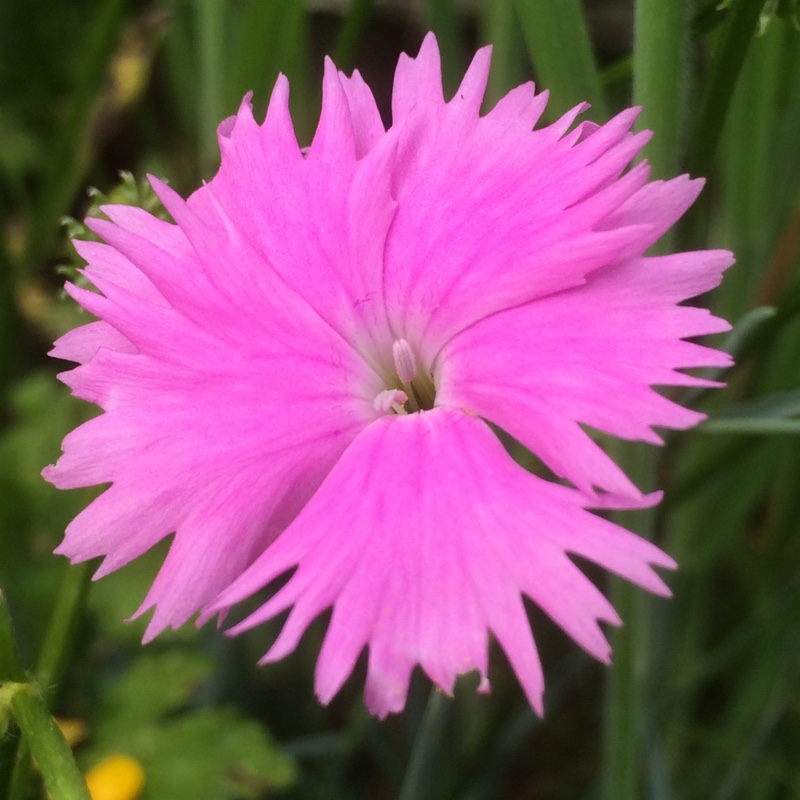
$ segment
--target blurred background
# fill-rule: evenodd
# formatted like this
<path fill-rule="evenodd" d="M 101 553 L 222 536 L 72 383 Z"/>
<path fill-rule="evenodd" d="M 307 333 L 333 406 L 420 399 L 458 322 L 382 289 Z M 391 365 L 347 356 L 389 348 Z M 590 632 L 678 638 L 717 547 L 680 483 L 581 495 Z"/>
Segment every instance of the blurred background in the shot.
<path fill-rule="evenodd" d="M 63 435 L 94 412 L 54 379 L 67 365 L 45 357 L 54 338 L 89 318 L 62 294 L 63 281 L 79 264 L 68 235 L 86 235 L 80 221 L 108 199 L 158 208 L 143 176 L 154 172 L 186 196 L 219 165 L 215 129 L 251 89 L 259 120 L 278 72 L 290 76 L 292 109 L 300 144 L 310 142 L 319 110 L 323 56 L 329 53 L 342 70 L 359 69 L 374 92 L 388 125 L 393 70 L 400 52 L 415 54 L 427 29 L 436 31 L 442 51 L 446 92 L 454 91 L 477 45 L 495 45 L 487 107 L 515 85 L 531 78 L 552 91 L 548 119 L 587 98 L 594 105 L 586 117 L 601 122 L 633 102 L 644 104 L 642 124 L 657 133 L 645 151 L 657 178 L 686 172 L 709 177 L 701 200 L 670 238 L 672 248 L 732 248 L 738 259 L 719 292 L 702 300 L 736 327 L 716 342 L 738 357 L 722 392 L 684 392 L 676 398 L 712 415 L 697 431 L 668 435 L 665 448 L 621 447 L 617 452 L 644 489 L 664 488 L 665 500 L 653 514 L 626 515 L 624 522 L 650 536 L 679 561 L 671 601 L 651 600 L 590 573 L 615 599 L 626 626 L 612 634 L 616 665 L 609 671 L 582 653 L 534 607 L 530 611 L 548 682 L 545 720 L 534 717 L 501 653 L 492 651 L 492 695 L 476 696 L 470 675 L 459 685 L 436 755 L 428 798 L 551 800 L 636 797 L 679 800 L 800 798 L 800 122 L 800 39 L 796 0 L 712 2 L 605 0 L 212 0 L 0 0 L 0 585 L 9 599 L 22 658 L 38 675 L 86 771 L 118 752 L 134 758 L 145 774 L 144 787 L 110 775 L 129 800 L 216 800 L 224 798 L 390 798 L 398 796 L 430 689 L 416 674 L 406 712 L 381 723 L 367 715 L 362 703 L 363 663 L 329 707 L 320 707 L 313 695 L 313 667 L 327 619 L 318 620 L 293 656 L 262 670 L 254 666 L 279 628 L 273 623 L 231 641 L 212 628 L 187 627 L 141 647 L 145 621 L 123 622 L 139 606 L 166 550 L 163 546 L 109 578 L 90 585 L 92 565 L 73 567 L 52 554 L 67 523 L 93 496 L 92 492 L 59 492 L 39 478 L 42 467 L 57 460 Z M 19 741 L 13 728 L 0 742 L 0 798 L 43 797 L 34 772 L 21 787 L 10 778 Z"/>

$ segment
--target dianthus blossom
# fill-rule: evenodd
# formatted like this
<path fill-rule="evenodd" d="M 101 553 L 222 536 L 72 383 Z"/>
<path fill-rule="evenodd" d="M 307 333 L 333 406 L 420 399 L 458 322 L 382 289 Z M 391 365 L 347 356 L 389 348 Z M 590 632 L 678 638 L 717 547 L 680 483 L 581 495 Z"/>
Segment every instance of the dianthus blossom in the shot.
<path fill-rule="evenodd" d="M 569 558 L 578 555 L 658 595 L 670 592 L 652 567 L 676 566 L 659 548 L 588 510 L 643 507 L 659 500 L 642 494 L 598 444 L 593 431 L 658 444 L 654 426 L 684 430 L 703 418 L 654 391 L 653 386 L 709 386 L 679 369 L 728 366 L 729 356 L 685 339 L 726 330 L 727 324 L 704 309 L 677 304 L 716 286 L 732 255 L 717 250 L 648 257 L 642 255 L 693 203 L 703 182 L 685 177 L 649 183 L 646 162 L 629 167 L 650 135 L 630 132 L 638 111 L 626 110 L 604 125 L 574 123 L 585 105 L 534 131 L 548 98 L 526 83 L 481 115 L 491 49 L 479 50 L 452 100 L 444 102 L 437 43 L 429 34 L 416 59 L 401 55 L 393 87 L 391 128 L 385 129 L 372 94 L 357 72 L 348 78 L 326 61 L 320 122 L 310 147 L 298 146 L 288 108 L 289 84 L 279 77 L 263 125 L 255 122 L 249 99 L 218 129 L 222 163 L 216 176 L 185 201 L 156 178 L 151 183 L 175 224 L 130 206 L 112 205 L 86 224 L 105 242 L 77 241 L 93 291 L 68 284 L 71 296 L 98 319 L 59 338 L 51 354 L 80 364 L 60 377 L 76 394 L 104 411 L 65 437 L 63 457 L 43 475 L 60 488 L 110 484 L 68 527 L 58 551 L 75 561 L 104 556 L 96 577 L 107 575 L 174 533 L 170 550 L 137 615 L 154 608 L 145 639 L 200 614 L 201 621 L 222 613 L 293 569 L 289 580 L 234 630 L 243 631 L 292 609 L 263 662 L 287 656 L 315 617 L 333 609 L 316 668 L 316 693 L 323 703 L 333 698 L 367 647 L 366 703 L 379 717 L 402 709 L 415 665 L 448 693 L 459 674 L 475 670 L 487 690 L 489 632 L 504 651 L 534 709 L 541 714 L 544 679 L 522 597 L 529 597 L 587 652 L 608 663 L 611 651 L 599 623 L 621 623 L 612 606 Z M 517 465 L 489 423 L 529 449 L 556 478 L 544 480 Z"/>

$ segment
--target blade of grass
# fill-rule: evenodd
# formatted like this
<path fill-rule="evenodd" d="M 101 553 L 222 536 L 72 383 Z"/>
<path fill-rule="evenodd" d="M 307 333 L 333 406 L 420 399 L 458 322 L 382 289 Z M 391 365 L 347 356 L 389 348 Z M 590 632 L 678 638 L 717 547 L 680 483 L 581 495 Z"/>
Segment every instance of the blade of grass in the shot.
<path fill-rule="evenodd" d="M 531 60 L 540 83 L 551 92 L 548 113 L 550 117 L 560 115 L 581 102 L 588 101 L 593 106 L 592 118 L 600 122 L 607 118 L 606 104 L 580 0 L 515 0 L 515 7 Z"/>
<path fill-rule="evenodd" d="M 778 87 L 780 83 L 781 53 L 783 41 L 779 29 L 772 27 L 764 36 L 755 40 L 742 68 L 729 110 L 721 154 L 725 189 L 720 199 L 720 212 L 727 225 L 729 242 L 737 256 L 737 266 L 726 279 L 717 294 L 722 314 L 738 317 L 750 306 L 765 278 L 775 234 L 772 221 L 778 215 L 773 200 L 774 177 L 779 170 L 774 158 L 775 132 L 779 106 Z"/>
<path fill-rule="evenodd" d="M 688 93 L 688 48 L 689 4 L 672 0 L 638 0 L 635 7 L 635 17 L 633 67 L 633 92 L 635 104 L 643 106 L 638 123 L 639 127 L 654 131 L 654 137 L 646 151 L 653 178 L 665 178 L 674 176 L 678 169 L 686 97 Z"/>
<path fill-rule="evenodd" d="M 224 117 L 223 87 L 225 82 L 226 6 L 218 0 L 200 0 L 196 4 L 197 37 L 199 44 L 199 113 L 197 122 L 200 146 L 200 162 L 202 175 L 209 178 L 217 165 L 219 157 L 216 135 L 217 127 Z"/>
<path fill-rule="evenodd" d="M 621 581 L 614 581 L 612 596 L 613 602 L 624 623 L 624 627 L 613 633 L 614 663 L 608 677 L 605 713 L 603 796 L 607 800 L 634 800 L 641 796 L 640 767 L 647 762 L 645 730 L 654 727 L 644 712 L 651 670 L 649 662 L 651 629 L 648 622 L 653 601 L 639 589 Z M 637 0 L 635 11 L 635 32 L 633 66 L 634 103 L 644 106 L 642 125 L 654 129 L 655 136 L 651 145 L 650 156 L 657 178 L 672 174 L 677 166 L 681 131 L 681 106 L 687 74 L 687 44 L 689 17 L 684 4 L 676 4 L 670 0 Z M 648 488 L 656 484 L 658 454 L 650 450 L 622 445 L 622 463 L 640 487 Z M 651 510 L 644 512 L 624 512 L 617 514 L 618 521 L 646 538 L 652 538 L 655 516 Z M 662 239 L 657 249 L 665 249 L 668 245 Z"/>
<path fill-rule="evenodd" d="M 726 19 L 720 42 L 711 64 L 710 73 L 705 85 L 699 112 L 696 117 L 688 149 L 687 162 L 690 173 L 694 175 L 706 175 L 710 170 L 736 83 L 746 55 L 756 31 L 764 0 L 734 0 Z"/>
<path fill-rule="evenodd" d="M 800 434 L 800 419 L 783 419 L 755 417 L 751 418 L 729 418 L 709 419 L 698 428 L 698 432 L 708 434 L 775 435 L 773 434 L 790 435 Z"/>
<path fill-rule="evenodd" d="M 399 800 L 420 800 L 431 797 L 430 790 L 433 778 L 440 766 L 438 762 L 442 739 L 451 709 L 453 700 L 438 689 L 433 687 L 424 714 L 415 738 L 413 749 L 407 770 L 399 796 Z"/>
<path fill-rule="evenodd" d="M 613 662 L 607 673 L 604 707 L 603 765 L 601 797 L 605 800 L 637 800 L 640 796 L 640 769 L 645 760 L 643 736 L 644 728 L 644 703 L 649 666 L 648 661 L 649 633 L 648 620 L 652 601 L 640 588 L 616 578 L 611 584 L 611 602 L 623 622 L 623 627 L 610 632 L 609 639 L 612 646 Z M 623 442 L 618 445 L 618 460 L 637 486 L 648 488 L 654 484 L 656 469 L 655 456 L 638 445 Z M 616 522 L 646 538 L 651 538 L 655 516 L 652 509 L 633 512 L 617 512 L 614 516 Z"/>
<path fill-rule="evenodd" d="M 524 80 L 523 62 L 524 54 L 524 46 L 519 31 L 517 18 L 511 0 L 498 0 L 483 5 L 480 21 L 482 42 L 493 45 L 492 65 L 486 93 L 486 102 L 490 107 L 505 94 Z"/>

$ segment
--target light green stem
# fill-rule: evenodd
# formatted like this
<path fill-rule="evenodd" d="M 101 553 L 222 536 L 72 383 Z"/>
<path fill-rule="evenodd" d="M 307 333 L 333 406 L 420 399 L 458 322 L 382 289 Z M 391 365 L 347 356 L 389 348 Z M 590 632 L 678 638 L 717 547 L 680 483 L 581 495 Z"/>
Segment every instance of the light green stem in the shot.
<path fill-rule="evenodd" d="M 36 672 L 38 683 L 42 688 L 43 700 L 50 703 L 55 697 L 70 655 L 75 629 L 79 621 L 85 602 L 93 565 L 89 562 L 73 567 L 67 565 L 62 583 L 45 636 L 38 662 Z M 15 766 L 12 775 L 9 794 L 10 800 L 20 800 L 24 797 L 30 773 L 30 757 L 33 747 L 25 730 L 19 744 Z"/>
<path fill-rule="evenodd" d="M 90 800 L 83 777 L 76 764 L 70 749 L 50 713 L 38 685 L 30 681 L 18 658 L 14 640 L 12 623 L 4 595 L 0 590 L 0 720 L 4 722 L 2 734 L 9 717 L 15 721 L 25 739 L 25 744 L 16 765 L 25 763 L 25 767 L 14 771 L 9 789 L 9 797 L 22 796 L 25 782 L 20 780 L 20 775 L 27 776 L 28 749 L 35 759 L 49 794 L 55 800 Z"/>
<path fill-rule="evenodd" d="M 6 685 L 11 690 L 10 707 L 12 715 L 28 741 L 32 755 L 35 759 L 49 795 L 53 800 L 91 800 L 82 774 L 76 764 L 69 746 L 49 711 L 43 698 L 34 686 L 29 683 Z"/>

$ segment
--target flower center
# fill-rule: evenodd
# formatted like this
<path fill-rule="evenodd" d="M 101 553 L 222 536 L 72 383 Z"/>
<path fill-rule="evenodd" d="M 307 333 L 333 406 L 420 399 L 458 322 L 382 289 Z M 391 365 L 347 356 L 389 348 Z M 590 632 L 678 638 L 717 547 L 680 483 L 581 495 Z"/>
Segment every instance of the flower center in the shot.
<path fill-rule="evenodd" d="M 435 387 L 431 376 L 421 369 L 411 346 L 404 338 L 394 341 L 392 349 L 393 368 L 389 387 L 378 394 L 375 400 L 375 408 L 382 413 L 406 414 L 429 410 L 434 407 L 435 395 Z"/>

